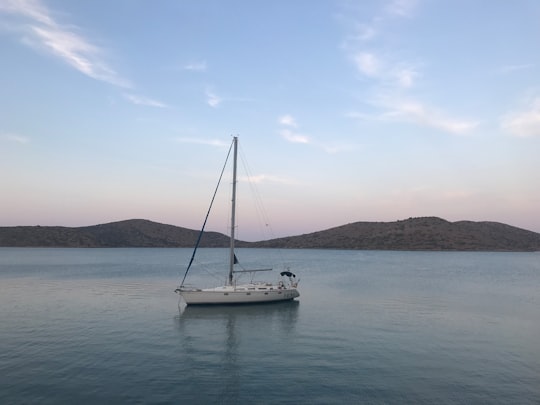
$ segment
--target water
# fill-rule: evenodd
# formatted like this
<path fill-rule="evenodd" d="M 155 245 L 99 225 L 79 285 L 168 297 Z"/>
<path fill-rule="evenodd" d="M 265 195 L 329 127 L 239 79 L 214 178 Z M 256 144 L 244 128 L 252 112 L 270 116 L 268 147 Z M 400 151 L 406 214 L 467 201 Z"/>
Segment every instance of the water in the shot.
<path fill-rule="evenodd" d="M 280 251 L 284 259 L 300 277 L 300 302 L 241 307 L 179 307 L 174 288 L 191 251 L 183 249 L 23 249 L 1 248 L 0 253 L 0 404 L 116 403 L 253 403 L 257 404 L 402 403 L 499 403 L 540 404 L 540 253 L 375 252 L 302 250 Z M 277 252 L 272 250 L 240 250 L 239 259 L 265 266 Z M 203 250 L 215 262 L 224 252 L 220 249 Z"/>

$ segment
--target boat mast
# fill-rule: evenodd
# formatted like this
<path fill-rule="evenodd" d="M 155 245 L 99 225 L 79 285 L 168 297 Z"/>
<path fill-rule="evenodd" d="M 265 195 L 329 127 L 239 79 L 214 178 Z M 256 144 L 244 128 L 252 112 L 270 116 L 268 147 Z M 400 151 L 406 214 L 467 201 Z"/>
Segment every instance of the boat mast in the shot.
<path fill-rule="evenodd" d="M 233 137 L 233 144 L 234 148 L 233 155 L 233 172 L 232 193 L 231 216 L 230 246 L 230 259 L 229 268 L 228 285 L 233 285 L 233 276 L 235 260 L 235 255 L 234 251 L 235 243 L 235 223 L 236 201 L 236 193 L 237 171 L 237 147 L 238 137 Z"/>

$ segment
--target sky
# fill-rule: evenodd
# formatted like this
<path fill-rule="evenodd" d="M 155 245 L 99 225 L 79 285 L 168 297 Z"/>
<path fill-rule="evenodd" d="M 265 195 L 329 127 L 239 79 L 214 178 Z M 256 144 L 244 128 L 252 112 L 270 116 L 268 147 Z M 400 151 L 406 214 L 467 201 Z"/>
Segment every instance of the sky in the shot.
<path fill-rule="evenodd" d="M 533 0 L 454 1 L 432 0 L 296 0 L 292 1 L 186 0 L 0 0 L 0 226 L 36 225 L 85 226 L 136 218 L 200 229 L 233 135 L 239 137 L 242 164 L 256 188 L 255 201 L 263 201 L 262 217 L 247 207 L 250 186 L 240 174 L 237 237 L 259 241 L 258 232 L 271 230 L 271 237 L 303 234 L 359 221 L 392 221 L 432 215 L 448 220 L 497 221 L 540 233 L 540 2 Z M 226 233 L 229 217 L 225 202 L 212 218 L 206 229 Z"/>

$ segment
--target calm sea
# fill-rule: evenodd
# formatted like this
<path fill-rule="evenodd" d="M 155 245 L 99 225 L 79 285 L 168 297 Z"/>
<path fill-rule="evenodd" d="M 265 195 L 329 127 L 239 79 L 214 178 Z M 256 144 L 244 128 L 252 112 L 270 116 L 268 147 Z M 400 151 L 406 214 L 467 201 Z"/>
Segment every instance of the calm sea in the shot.
<path fill-rule="evenodd" d="M 241 307 L 181 307 L 173 291 L 192 251 L 183 249 L 23 249 L 1 248 L 0 253 L 0 404 L 170 403 L 195 404 L 213 403 L 234 404 L 404 404 L 444 404 L 467 403 L 540 404 L 540 253 L 381 252 L 302 250 L 285 251 L 240 249 L 239 259 L 265 266 L 277 254 L 301 277 L 299 302 Z M 211 263 L 224 253 L 221 249 L 202 249 Z"/>

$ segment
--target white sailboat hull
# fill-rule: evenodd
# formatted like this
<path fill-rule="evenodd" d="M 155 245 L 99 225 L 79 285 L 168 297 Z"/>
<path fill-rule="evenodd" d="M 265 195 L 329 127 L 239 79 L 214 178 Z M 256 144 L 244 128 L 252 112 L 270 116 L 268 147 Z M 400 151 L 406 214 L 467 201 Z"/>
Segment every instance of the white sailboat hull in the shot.
<path fill-rule="evenodd" d="M 227 286 L 210 289 L 188 289 L 180 288 L 176 291 L 180 294 L 187 305 L 233 304 L 256 303 L 275 302 L 292 300 L 300 295 L 296 288 L 268 289 L 262 289 L 238 288 Z"/>

